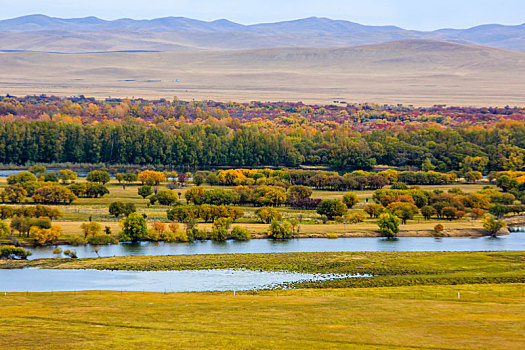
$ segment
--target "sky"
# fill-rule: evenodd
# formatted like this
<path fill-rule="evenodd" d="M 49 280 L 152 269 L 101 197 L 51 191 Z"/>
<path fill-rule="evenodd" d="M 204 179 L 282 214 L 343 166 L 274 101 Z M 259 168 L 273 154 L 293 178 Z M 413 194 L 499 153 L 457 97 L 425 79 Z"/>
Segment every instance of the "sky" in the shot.
<path fill-rule="evenodd" d="M 505 24 L 521 24 L 525 22 L 525 0 L 519 0 L 86 0 L 0 0 L 0 20 L 36 13 L 65 18 L 94 16 L 104 19 L 131 18 L 138 19 L 147 19 L 171 16 L 181 16 L 203 20 L 228 19 L 238 23 L 247 24 L 282 21 L 314 16 L 346 20 L 369 25 L 396 25 L 406 29 L 423 30 L 430 30 L 442 28 L 466 28 L 482 24 L 494 23 Z"/>

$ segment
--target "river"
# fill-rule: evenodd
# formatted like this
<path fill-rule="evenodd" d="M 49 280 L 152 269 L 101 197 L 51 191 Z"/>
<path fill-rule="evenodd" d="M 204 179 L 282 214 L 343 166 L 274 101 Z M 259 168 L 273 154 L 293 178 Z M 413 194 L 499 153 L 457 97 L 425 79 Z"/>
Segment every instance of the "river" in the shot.
<path fill-rule="evenodd" d="M 138 244 L 122 243 L 112 245 L 95 247 L 89 246 L 70 246 L 64 245 L 58 246 L 63 250 L 72 249 L 76 251 L 79 258 L 123 256 L 171 255 L 212 254 L 281 253 L 290 252 L 345 252 L 368 251 L 486 251 L 525 250 L 525 233 L 513 233 L 509 235 L 497 237 L 457 238 L 405 237 L 395 239 L 377 238 L 346 238 L 332 239 L 310 238 L 279 241 L 264 239 L 256 239 L 242 242 L 236 241 L 229 241 L 221 243 L 210 241 L 199 241 L 188 243 L 143 242 Z M 35 259 L 56 257 L 52 252 L 55 246 L 47 247 L 30 248 L 33 254 L 29 259 Z"/>
<path fill-rule="evenodd" d="M 0 270 L 0 298 L 4 293 L 15 292 L 43 292 L 96 290 L 162 292 L 233 291 L 262 289 L 286 283 L 310 280 L 321 280 L 339 276 L 288 272 L 274 272 L 220 269 L 216 270 L 150 271 L 69 270 L 26 268 L 22 269 Z"/>

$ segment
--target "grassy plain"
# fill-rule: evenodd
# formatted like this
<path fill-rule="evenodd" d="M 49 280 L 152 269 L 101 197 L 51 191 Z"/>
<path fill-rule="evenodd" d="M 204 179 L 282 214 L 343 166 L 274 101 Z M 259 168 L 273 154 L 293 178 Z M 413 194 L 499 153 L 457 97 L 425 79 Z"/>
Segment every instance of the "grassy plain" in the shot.
<path fill-rule="evenodd" d="M 122 257 L 72 260 L 68 259 L 47 259 L 32 261 L 5 261 L 0 268 L 39 266 L 46 268 L 152 270 L 181 270 L 226 268 L 264 270 L 282 270 L 323 273 L 371 274 L 375 277 L 342 279 L 355 282 L 345 285 L 313 284 L 295 285 L 296 289 L 230 292 L 180 293 L 153 293 L 100 291 L 67 293 L 0 293 L 0 348 L 19 349 L 98 349 L 102 348 L 123 349 L 221 348 L 266 349 L 281 348 L 354 349 L 521 349 L 525 344 L 525 252 L 418 252 L 414 253 L 376 252 L 360 253 L 307 253 Z"/>
<path fill-rule="evenodd" d="M 433 286 L 319 290 L 262 291 L 258 295 L 225 293 L 182 293 L 178 294 L 115 292 L 38 293 L 10 293 L 0 296 L 0 348 L 11 349 L 146 349 L 220 348 L 267 349 L 283 348 L 290 349 L 495 349 L 522 349 L 525 344 L 525 298 L 523 292 L 525 284 L 502 284 L 498 285 Z"/>
<path fill-rule="evenodd" d="M 185 52 L 168 52 L 59 54 L 39 52 L 0 52 L 0 89 L 13 95 L 38 94 L 69 96 L 81 93 L 99 98 L 118 97 L 172 98 L 225 101 L 234 100 L 239 102 L 260 101 L 302 101 L 306 103 L 329 104 L 335 100 L 356 103 L 370 102 L 395 104 L 399 103 L 429 106 L 436 104 L 491 106 L 520 105 L 523 101 L 520 91 L 524 90 L 525 56 L 523 52 L 426 40 L 408 40 L 388 43 L 355 47 L 323 48 L 274 48 L 270 49 Z"/>

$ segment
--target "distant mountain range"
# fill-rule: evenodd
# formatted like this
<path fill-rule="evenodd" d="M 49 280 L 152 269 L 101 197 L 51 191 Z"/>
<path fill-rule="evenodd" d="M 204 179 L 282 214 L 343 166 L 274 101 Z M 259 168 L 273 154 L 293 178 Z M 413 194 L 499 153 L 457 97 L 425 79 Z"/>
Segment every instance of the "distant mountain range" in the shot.
<path fill-rule="evenodd" d="M 479 26 L 467 29 L 444 29 L 428 32 L 407 30 L 394 26 L 368 26 L 346 21 L 314 17 L 284 22 L 244 25 L 225 20 L 218 20 L 209 22 L 181 17 L 169 17 L 147 20 L 120 19 L 108 21 L 93 17 L 66 19 L 49 17 L 44 15 L 32 15 L 0 21 L 0 51 L 38 51 L 68 53 L 86 52 L 137 51 L 184 51 L 250 49 L 282 47 L 344 47 L 416 39 L 428 39 L 525 51 L 525 25 L 508 26 L 495 24 Z"/>

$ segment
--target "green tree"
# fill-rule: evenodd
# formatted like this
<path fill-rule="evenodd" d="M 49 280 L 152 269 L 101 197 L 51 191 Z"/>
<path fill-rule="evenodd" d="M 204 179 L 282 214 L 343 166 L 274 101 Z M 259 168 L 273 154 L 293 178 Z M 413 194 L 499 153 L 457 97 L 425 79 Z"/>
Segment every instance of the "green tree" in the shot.
<path fill-rule="evenodd" d="M 100 184 L 104 185 L 109 182 L 111 178 L 109 173 L 105 171 L 101 170 L 95 170 L 90 172 L 89 172 L 86 178 L 87 181 L 92 182 L 100 183 Z"/>
<path fill-rule="evenodd" d="M 247 229 L 239 226 L 234 226 L 230 234 L 233 239 L 239 241 L 244 241 L 249 240 L 251 239 L 251 235 Z"/>
<path fill-rule="evenodd" d="M 124 181 L 129 185 L 130 185 L 138 180 L 138 178 L 137 174 L 133 173 L 125 173 L 124 176 Z M 123 186 L 125 190 L 125 185 L 123 185 Z"/>
<path fill-rule="evenodd" d="M 496 181 L 497 186 L 503 189 L 503 191 L 507 192 L 512 189 L 517 187 L 519 185 L 518 184 L 517 180 L 512 178 L 508 175 L 502 175 L 497 178 L 497 183 Z"/>
<path fill-rule="evenodd" d="M 421 208 L 421 213 L 425 219 L 426 220 L 428 220 L 433 216 L 437 214 L 437 210 L 433 207 L 428 205 Z"/>
<path fill-rule="evenodd" d="M 143 238 L 147 236 L 147 225 L 146 220 L 143 216 L 138 213 L 132 213 L 122 221 L 122 230 L 120 233 L 120 241 L 124 241 L 138 242 Z"/>
<path fill-rule="evenodd" d="M 271 238 L 276 239 L 288 239 L 292 237 L 292 225 L 287 221 L 280 222 L 280 221 L 275 220 L 271 222 L 268 232 L 268 236 Z"/>
<path fill-rule="evenodd" d="M 32 165 L 28 170 L 38 178 L 46 173 L 47 170 L 45 166 L 39 165 Z"/>
<path fill-rule="evenodd" d="M 495 219 L 491 216 L 488 215 L 484 218 L 483 223 L 483 228 L 487 230 L 491 235 L 495 237 L 499 231 L 501 229 L 506 227 L 506 223 L 502 220 L 497 220 Z"/>
<path fill-rule="evenodd" d="M 418 208 L 414 204 L 407 202 L 394 202 L 389 204 L 387 208 L 394 215 L 401 219 L 403 224 L 406 224 L 408 219 L 409 220 L 413 219 L 419 212 Z"/>
<path fill-rule="evenodd" d="M 499 219 L 500 219 L 509 212 L 509 207 L 505 205 L 499 204 L 495 204 L 489 208 L 489 213 L 495 216 Z"/>
<path fill-rule="evenodd" d="M 167 211 L 167 218 L 172 221 L 175 221 L 184 223 L 195 220 L 199 215 L 199 208 L 196 206 L 178 206 L 174 208 Z"/>
<path fill-rule="evenodd" d="M 381 232 L 389 237 L 395 237 L 399 231 L 399 226 L 401 222 L 401 219 L 394 215 L 390 213 L 382 213 L 379 217 L 377 223 Z"/>
<path fill-rule="evenodd" d="M 145 199 L 145 198 L 149 196 L 153 193 L 152 188 L 151 186 L 147 185 L 146 185 L 138 188 L 138 194 Z"/>
<path fill-rule="evenodd" d="M 37 178 L 31 173 L 27 171 L 23 171 L 17 174 L 13 174 L 7 177 L 7 181 L 8 185 L 12 185 L 21 184 L 27 182 L 36 182 Z"/>
<path fill-rule="evenodd" d="M 1 220 L 0 221 L 0 238 L 4 238 L 10 235 L 11 234 L 11 230 L 10 228 L 5 221 Z"/>
<path fill-rule="evenodd" d="M 316 209 L 317 213 L 321 215 L 325 215 L 328 219 L 332 220 L 336 217 L 344 216 L 347 212 L 347 206 L 340 200 L 331 199 L 327 199 L 320 202 Z"/>
<path fill-rule="evenodd" d="M 124 176 L 124 174 L 122 173 L 116 173 L 115 176 L 116 180 L 123 186 L 123 189 L 125 189 Z"/>
<path fill-rule="evenodd" d="M 197 186 L 199 186 L 205 182 L 206 178 L 204 174 L 197 172 L 193 177 L 193 183 Z"/>
<path fill-rule="evenodd" d="M 228 235 L 228 231 L 230 227 L 232 221 L 228 218 L 218 218 L 213 222 L 211 235 L 211 239 L 215 241 L 224 241 L 227 239 Z"/>
<path fill-rule="evenodd" d="M 46 173 L 45 173 L 44 177 L 44 181 L 47 182 L 59 182 L 59 177 L 57 173 L 53 171 L 51 171 Z"/>
<path fill-rule="evenodd" d="M 466 173 L 464 177 L 466 181 L 470 183 L 474 183 L 482 179 L 482 173 L 478 171 L 470 171 Z"/>
<path fill-rule="evenodd" d="M 173 204 L 178 202 L 178 197 L 174 191 L 168 189 L 164 189 L 159 191 L 154 195 L 150 197 L 150 204 L 154 204 L 158 201 L 160 205 L 165 205 L 170 206 Z"/>
<path fill-rule="evenodd" d="M 31 223 L 29 219 L 29 218 L 24 217 L 20 216 L 14 216 L 11 221 L 10 226 L 12 229 L 17 230 L 20 234 L 21 235 L 25 234 L 29 237 L 29 231 L 31 227 Z"/>
<path fill-rule="evenodd" d="M 21 247 L 9 246 L 0 246 L 0 259 L 21 259 L 26 260 L 28 256 L 32 255 L 33 254 L 29 251 L 28 251 Z"/>
<path fill-rule="evenodd" d="M 109 207 L 109 214 L 114 216 L 117 218 L 124 213 L 124 205 L 123 203 L 119 201 L 114 201 L 116 202 L 112 202 Z"/>
<path fill-rule="evenodd" d="M 85 193 L 85 197 L 90 198 L 95 198 L 102 197 L 107 194 L 109 194 L 109 190 L 103 185 L 98 183 L 88 182 L 86 185 Z"/>

